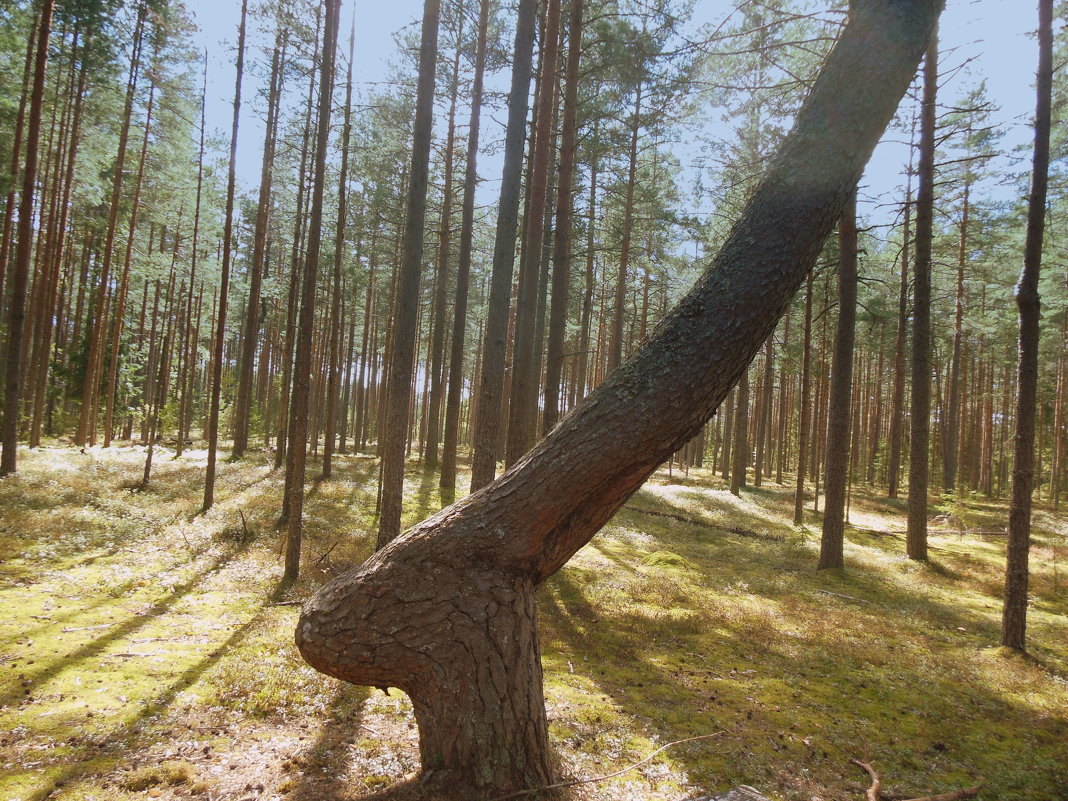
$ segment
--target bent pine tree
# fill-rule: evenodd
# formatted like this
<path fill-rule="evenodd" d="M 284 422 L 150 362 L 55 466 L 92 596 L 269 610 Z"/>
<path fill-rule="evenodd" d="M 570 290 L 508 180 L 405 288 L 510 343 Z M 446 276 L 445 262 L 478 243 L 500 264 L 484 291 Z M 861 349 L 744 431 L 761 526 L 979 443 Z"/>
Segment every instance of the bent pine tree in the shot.
<path fill-rule="evenodd" d="M 495 482 L 415 526 L 356 569 L 326 584 L 304 607 L 295 636 L 304 658 L 320 671 L 356 684 L 400 688 L 411 696 L 420 733 L 420 753 L 427 788 L 450 798 L 487 798 L 552 782 L 533 591 L 584 546 L 665 459 L 696 435 L 754 357 L 808 273 L 914 73 L 943 3 L 939 0 L 860 0 L 806 100 L 795 125 L 707 273 L 658 327 L 654 335 L 542 441 Z"/>

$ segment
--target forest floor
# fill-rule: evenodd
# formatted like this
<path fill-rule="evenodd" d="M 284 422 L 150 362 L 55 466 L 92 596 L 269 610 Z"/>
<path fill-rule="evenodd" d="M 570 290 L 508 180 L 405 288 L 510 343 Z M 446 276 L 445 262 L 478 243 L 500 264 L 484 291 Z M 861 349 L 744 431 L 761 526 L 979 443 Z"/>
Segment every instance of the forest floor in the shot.
<path fill-rule="evenodd" d="M 853 499 L 844 571 L 815 572 L 819 515 L 799 530 L 789 523 L 793 492 L 773 483 L 735 498 L 708 471 L 655 475 L 602 532 L 539 592 L 550 735 L 564 776 L 590 778 L 625 768 L 670 741 L 719 732 L 717 737 L 677 745 L 632 772 L 572 790 L 574 800 L 678 799 L 748 783 L 776 800 L 862 800 L 868 778 L 849 759 L 867 757 L 881 773 L 886 792 L 902 798 L 985 782 L 982 800 L 1066 801 L 1068 790 L 1068 519 L 1036 508 L 1027 659 L 997 649 L 1005 537 L 978 533 L 1004 529 L 1005 507 L 977 499 L 953 509 L 971 530 L 933 529 L 929 565 L 903 558 L 904 503 L 857 493 Z M 0 799 L 224 799 L 318 801 L 365 798 L 417 769 L 417 731 L 405 696 L 342 684 L 305 666 L 292 643 L 299 597 L 371 552 L 376 461 L 366 456 L 340 456 L 334 479 L 309 486 L 303 578 L 290 596 L 280 596 L 278 511 L 282 479 L 265 453 L 221 465 L 215 509 L 198 517 L 206 452 L 157 452 L 154 479 L 144 492 L 133 491 L 145 452 L 135 445 L 87 451 L 57 445 L 20 453 L 20 471 L 0 485 Z M 442 505 L 436 477 L 412 464 L 407 522 L 414 522 Z"/>

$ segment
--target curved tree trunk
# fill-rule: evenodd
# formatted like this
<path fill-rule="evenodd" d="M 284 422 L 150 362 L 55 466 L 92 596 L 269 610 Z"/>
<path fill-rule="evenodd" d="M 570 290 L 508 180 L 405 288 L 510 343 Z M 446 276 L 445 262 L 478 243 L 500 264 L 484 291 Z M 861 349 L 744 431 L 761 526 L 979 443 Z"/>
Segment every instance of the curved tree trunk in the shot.
<path fill-rule="evenodd" d="M 790 135 L 708 271 L 641 348 L 499 480 L 438 513 L 377 552 L 363 566 L 326 584 L 304 607 L 295 636 L 303 656 L 319 670 L 352 683 L 400 687 L 412 696 L 419 724 L 424 770 L 450 783 L 448 798 L 491 796 L 545 783 L 548 750 L 534 614 L 533 589 L 568 561 L 668 457 L 696 435 L 764 342 L 812 265 L 917 65 L 941 5 L 938 0 L 873 0 L 861 3 L 827 62 Z"/>

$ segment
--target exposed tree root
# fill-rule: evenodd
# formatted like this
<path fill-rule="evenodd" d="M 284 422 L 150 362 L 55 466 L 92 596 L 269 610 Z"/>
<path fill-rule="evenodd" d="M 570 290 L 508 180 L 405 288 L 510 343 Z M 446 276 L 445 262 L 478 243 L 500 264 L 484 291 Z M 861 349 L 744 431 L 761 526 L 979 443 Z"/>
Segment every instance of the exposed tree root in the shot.
<path fill-rule="evenodd" d="M 975 797 L 980 791 L 984 785 L 980 784 L 970 788 L 964 788 L 949 792 L 935 795 L 907 799 L 907 801 L 961 801 Z M 853 764 L 863 769 L 870 777 L 872 784 L 867 790 L 865 796 L 866 801 L 887 801 L 881 793 L 881 781 L 877 772 L 869 762 L 865 762 L 855 759 L 850 759 Z"/>

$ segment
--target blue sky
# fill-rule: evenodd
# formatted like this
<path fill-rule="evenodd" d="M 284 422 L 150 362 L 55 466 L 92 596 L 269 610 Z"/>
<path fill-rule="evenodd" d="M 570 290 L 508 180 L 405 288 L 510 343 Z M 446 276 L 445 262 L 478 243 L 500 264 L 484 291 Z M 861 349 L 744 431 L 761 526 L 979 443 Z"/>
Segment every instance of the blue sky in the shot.
<path fill-rule="evenodd" d="M 941 24 L 941 42 L 945 66 L 967 65 L 946 78 L 939 97 L 951 103 L 965 88 L 986 79 L 989 97 L 1000 107 L 992 119 L 1004 132 L 1003 147 L 1007 150 L 1030 141 L 1028 126 L 1034 103 L 1032 85 L 1038 52 L 1030 35 L 1036 25 L 1037 13 L 1035 4 L 1026 0 L 948 0 Z M 356 38 L 354 79 L 359 86 L 384 80 L 388 72 L 387 63 L 394 53 L 394 32 L 417 21 L 423 4 L 414 0 L 342 0 L 341 38 L 345 40 L 352 18 L 356 14 Z M 185 0 L 200 28 L 196 44 L 209 50 L 208 127 L 223 135 L 228 135 L 234 77 L 233 52 L 241 0 Z M 883 215 L 880 204 L 898 201 L 907 147 L 887 142 L 876 151 L 863 182 L 862 196 L 869 198 L 860 211 L 880 220 Z M 238 172 L 242 184 L 253 185 L 259 165 L 259 146 L 262 141 L 262 124 L 249 113 L 247 103 L 242 118 Z M 723 20 L 737 3 L 720 0 L 698 0 L 695 11 L 695 23 Z M 500 172 L 495 160 L 481 159 L 480 171 L 488 180 L 482 189 L 489 192 Z M 1004 199 L 1015 190 L 1003 187 L 990 190 Z M 498 139 L 501 133 L 488 130 L 483 141 Z M 1009 169 L 1008 159 L 998 165 L 1002 171 Z M 251 87 L 245 87 L 245 97 L 252 97 Z"/>

